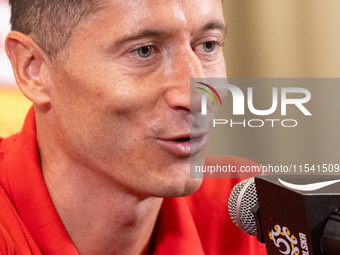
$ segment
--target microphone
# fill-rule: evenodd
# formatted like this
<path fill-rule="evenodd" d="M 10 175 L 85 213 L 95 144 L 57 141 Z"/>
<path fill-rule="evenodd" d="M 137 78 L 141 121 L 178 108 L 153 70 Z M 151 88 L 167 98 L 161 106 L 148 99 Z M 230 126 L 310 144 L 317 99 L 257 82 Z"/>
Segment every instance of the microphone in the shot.
<path fill-rule="evenodd" d="M 257 228 L 255 218 L 252 212 L 252 208 L 256 206 L 258 200 L 255 186 L 254 177 L 242 181 L 235 185 L 231 192 L 228 203 L 228 208 L 230 216 L 232 220 L 236 226 L 246 233 L 252 235 L 257 235 Z"/>
<path fill-rule="evenodd" d="M 235 225 L 247 234 L 256 235 L 259 242 L 266 243 L 267 255 L 340 255 L 340 179 L 335 179 L 331 177 L 323 177 L 259 175 L 245 180 L 235 185 L 229 198 L 228 207 L 230 216 Z"/>

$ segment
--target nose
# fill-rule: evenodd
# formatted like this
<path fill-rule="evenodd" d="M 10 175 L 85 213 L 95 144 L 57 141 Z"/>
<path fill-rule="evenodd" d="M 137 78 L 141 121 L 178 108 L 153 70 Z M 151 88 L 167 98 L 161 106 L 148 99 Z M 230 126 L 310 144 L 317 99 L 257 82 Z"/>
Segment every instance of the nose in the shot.
<path fill-rule="evenodd" d="M 203 70 L 201 60 L 197 56 L 190 46 L 188 45 L 179 50 L 174 54 L 171 65 L 172 69 L 169 82 L 169 86 L 165 96 L 166 101 L 169 106 L 174 109 L 184 109 L 188 111 L 194 111 L 199 112 L 201 105 L 201 94 L 193 83 L 190 86 L 190 78 L 203 78 Z"/>

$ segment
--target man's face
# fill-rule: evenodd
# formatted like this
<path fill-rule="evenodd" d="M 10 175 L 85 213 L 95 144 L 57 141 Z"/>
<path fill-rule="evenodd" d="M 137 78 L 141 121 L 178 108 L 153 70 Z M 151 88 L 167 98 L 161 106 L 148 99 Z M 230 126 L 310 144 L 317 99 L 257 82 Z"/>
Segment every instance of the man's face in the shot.
<path fill-rule="evenodd" d="M 199 125 L 200 97 L 190 106 L 190 78 L 209 77 L 226 77 L 225 65 L 220 45 L 225 32 L 221 0 L 139 0 L 110 1 L 107 7 L 79 25 L 75 30 L 62 62 L 51 76 L 51 112 L 50 117 L 55 122 L 51 126 L 55 131 L 59 145 L 73 162 L 108 177 L 113 183 L 142 196 L 155 196 L 170 197 L 190 194 L 199 187 L 201 180 L 190 178 L 190 142 L 192 159 L 198 165 L 203 165 L 207 146 L 206 142 L 210 127 Z M 193 139 L 189 142 L 190 132 Z"/>

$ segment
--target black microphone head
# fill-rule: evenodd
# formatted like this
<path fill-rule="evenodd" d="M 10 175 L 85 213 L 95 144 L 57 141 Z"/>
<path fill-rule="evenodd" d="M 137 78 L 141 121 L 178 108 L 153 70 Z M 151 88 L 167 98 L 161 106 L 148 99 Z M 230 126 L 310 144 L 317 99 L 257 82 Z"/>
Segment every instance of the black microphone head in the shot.
<path fill-rule="evenodd" d="M 230 216 L 235 225 L 242 229 L 246 233 L 252 235 L 257 235 L 257 228 L 255 218 L 251 211 L 251 210 L 256 204 L 258 200 L 255 185 L 254 178 L 250 178 L 236 184 L 232 190 L 229 199 L 228 204 L 228 208 Z"/>

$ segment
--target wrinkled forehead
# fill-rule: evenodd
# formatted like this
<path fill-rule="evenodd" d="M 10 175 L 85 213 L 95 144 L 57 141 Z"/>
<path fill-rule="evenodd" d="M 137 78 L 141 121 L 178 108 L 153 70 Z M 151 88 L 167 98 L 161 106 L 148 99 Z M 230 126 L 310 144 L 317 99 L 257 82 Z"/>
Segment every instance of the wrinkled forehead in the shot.
<path fill-rule="evenodd" d="M 116 1 L 114 0 L 110 2 L 110 6 L 114 6 L 124 12 L 139 18 L 148 17 L 151 21 L 153 16 L 156 19 L 166 16 L 170 14 L 176 19 L 183 21 L 187 21 L 187 19 L 199 19 L 200 15 L 211 14 L 215 13 L 215 15 L 217 11 L 222 11 L 222 2 L 219 0 L 159 0 L 156 1 L 152 0 L 143 0 L 135 1 L 131 0 L 123 1 Z"/>
<path fill-rule="evenodd" d="M 162 29 L 175 30 L 179 28 L 191 30 L 203 23 L 213 19 L 224 23 L 222 5 L 221 0 L 153 0 L 107 0 L 106 8 L 105 8 L 92 18 L 97 19 L 104 25 L 115 26 L 115 30 L 119 31 L 119 28 L 124 29 L 126 33 L 138 30 L 143 28 Z"/>

